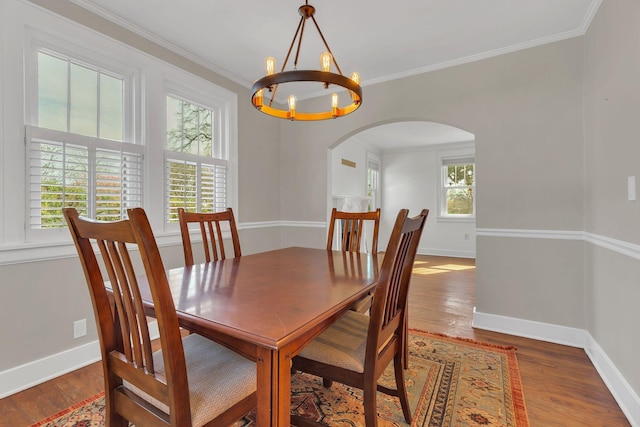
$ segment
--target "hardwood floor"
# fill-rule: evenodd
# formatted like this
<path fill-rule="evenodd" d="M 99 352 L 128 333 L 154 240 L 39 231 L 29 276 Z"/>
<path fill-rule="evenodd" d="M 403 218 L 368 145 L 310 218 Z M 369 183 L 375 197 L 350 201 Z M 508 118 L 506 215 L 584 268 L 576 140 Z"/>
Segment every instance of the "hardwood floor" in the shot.
<path fill-rule="evenodd" d="M 630 426 L 627 420 L 583 350 L 575 348 L 471 328 L 473 308 L 475 304 L 475 271 L 474 260 L 444 257 L 418 256 L 410 289 L 409 327 L 463 337 L 496 344 L 516 346 L 525 399 L 531 426 L 551 427 L 556 426 Z M 101 365 L 97 363 L 0 400 L 0 427 L 20 427 L 27 426 L 101 391 L 103 387 Z"/>

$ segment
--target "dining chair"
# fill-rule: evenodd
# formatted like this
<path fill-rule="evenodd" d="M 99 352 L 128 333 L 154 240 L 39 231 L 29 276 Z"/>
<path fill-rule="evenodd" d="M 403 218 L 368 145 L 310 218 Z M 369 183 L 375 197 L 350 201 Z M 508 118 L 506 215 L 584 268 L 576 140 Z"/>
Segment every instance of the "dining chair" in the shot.
<path fill-rule="evenodd" d="M 112 222 L 104 222 L 81 217 L 74 208 L 65 208 L 63 212 L 78 252 L 92 300 L 100 344 L 105 386 L 106 425 L 124 427 L 132 423 L 138 426 L 199 426 L 228 425 L 248 413 L 256 404 L 256 364 L 225 347 L 196 334 L 182 337 L 175 308 L 160 253 L 144 210 L 140 208 L 128 209 L 128 219 Z M 153 310 L 158 324 L 160 349 L 154 352 L 145 314 L 152 308 L 144 304 L 139 284 L 143 280 L 147 280 L 153 303 Z"/>
<path fill-rule="evenodd" d="M 352 252 L 366 252 L 377 253 L 378 236 L 380 217 L 380 208 L 369 212 L 349 212 L 339 211 L 333 207 L 331 214 L 327 243 L 327 250 L 333 250 L 334 234 L 336 230 L 336 224 L 341 225 L 340 240 L 340 250 Z M 373 225 L 372 235 L 371 248 L 363 247 L 363 237 L 366 222 Z"/>
<path fill-rule="evenodd" d="M 362 252 L 377 253 L 377 249 L 380 215 L 380 208 L 369 212 L 349 212 L 339 211 L 335 208 L 332 208 L 329 230 L 327 240 L 327 250 L 333 250 L 334 236 L 340 228 L 340 250 L 344 252 Z M 369 294 L 357 301 L 350 309 L 362 313 L 366 313 L 370 309 L 373 296 Z M 371 248 L 366 246 L 366 237 L 362 238 L 366 231 L 365 224 L 372 224 L 372 228 Z"/>
<path fill-rule="evenodd" d="M 193 212 L 189 212 L 180 207 L 178 211 L 185 261 L 185 265 L 189 266 L 194 264 L 192 247 L 189 227 L 189 223 L 198 223 L 203 244 L 205 257 L 206 262 L 215 261 L 219 259 L 226 259 L 226 257 L 221 224 L 228 223 L 231 235 L 235 257 L 241 257 L 241 248 L 236 224 L 232 208 L 228 208 L 222 212 L 211 213 Z"/>
<path fill-rule="evenodd" d="M 377 391 L 399 398 L 406 422 L 411 423 L 412 416 L 406 390 L 403 361 L 405 357 L 407 295 L 415 256 L 429 210 L 423 209 L 417 217 L 409 218 L 407 209 L 402 209 L 398 214 L 382 263 L 369 316 L 349 310 L 333 324 L 307 345 L 293 358 L 292 369 L 309 373 L 323 378 L 323 384 L 328 388 L 335 381 L 363 390 L 363 400 L 366 426 L 373 427 L 377 426 Z M 395 390 L 376 383 L 389 364 L 393 360 L 396 386 Z"/>

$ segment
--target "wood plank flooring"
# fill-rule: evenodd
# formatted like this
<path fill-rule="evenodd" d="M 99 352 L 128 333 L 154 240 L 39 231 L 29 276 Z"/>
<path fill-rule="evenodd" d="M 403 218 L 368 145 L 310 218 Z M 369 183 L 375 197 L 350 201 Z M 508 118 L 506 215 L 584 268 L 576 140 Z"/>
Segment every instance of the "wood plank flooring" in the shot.
<path fill-rule="evenodd" d="M 531 426 L 553 427 L 558 426 L 566 427 L 581 426 L 617 427 L 630 425 L 583 350 L 575 348 L 471 328 L 473 308 L 475 304 L 475 269 L 474 260 L 444 257 L 418 256 L 415 266 L 410 291 L 409 326 L 413 328 L 473 339 L 496 344 L 516 346 L 526 403 Z M 103 389 L 101 365 L 96 363 L 24 391 L 0 400 L 0 427 L 21 427 L 28 426 L 77 402 L 94 395 Z"/>

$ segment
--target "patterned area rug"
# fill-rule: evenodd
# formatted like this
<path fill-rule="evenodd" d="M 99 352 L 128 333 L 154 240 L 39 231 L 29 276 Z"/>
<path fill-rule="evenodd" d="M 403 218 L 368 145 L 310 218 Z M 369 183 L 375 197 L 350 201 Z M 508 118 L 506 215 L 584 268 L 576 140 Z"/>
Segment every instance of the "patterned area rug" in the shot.
<path fill-rule="evenodd" d="M 409 368 L 405 373 L 411 406 L 414 416 L 412 426 L 476 426 L 529 427 L 515 352 L 515 348 L 498 346 L 412 330 L 409 337 L 410 361 Z M 292 412 L 328 426 L 364 426 L 362 391 L 334 383 L 331 389 L 323 389 L 321 379 L 305 374 L 295 374 L 292 381 Z M 36 423 L 31 427 L 91 427 L 104 425 L 104 397 L 100 394 L 77 404 L 58 414 Z M 406 426 L 398 399 L 378 393 L 378 426 Z M 395 388 L 392 369 L 388 369 L 380 382 Z M 253 414 L 249 414 L 235 425 L 244 427 L 255 426 Z"/>

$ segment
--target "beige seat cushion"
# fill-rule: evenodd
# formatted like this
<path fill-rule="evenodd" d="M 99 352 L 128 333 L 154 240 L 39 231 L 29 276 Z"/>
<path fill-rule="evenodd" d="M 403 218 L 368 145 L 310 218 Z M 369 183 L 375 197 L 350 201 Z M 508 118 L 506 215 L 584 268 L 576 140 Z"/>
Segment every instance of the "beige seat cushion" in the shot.
<path fill-rule="evenodd" d="M 196 334 L 191 334 L 183 339 L 191 406 L 192 424 L 195 427 L 201 426 L 216 417 L 237 402 L 256 391 L 256 364 L 228 349 L 208 339 Z M 165 405 L 130 384 L 124 385 L 155 406 L 167 413 L 169 408 Z M 161 351 L 156 351 L 154 355 L 154 362 L 158 373 L 164 375 L 164 365 Z"/>
<path fill-rule="evenodd" d="M 360 373 L 364 372 L 364 363 L 366 347 L 366 342 L 369 324 L 369 316 L 358 313 L 354 311 L 347 311 L 344 315 L 309 344 L 299 353 L 299 356 L 312 360 L 339 367 Z"/>

